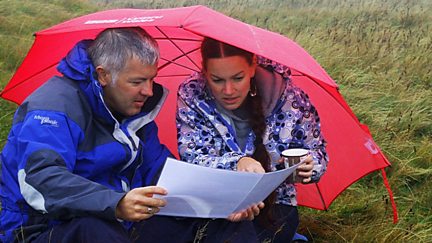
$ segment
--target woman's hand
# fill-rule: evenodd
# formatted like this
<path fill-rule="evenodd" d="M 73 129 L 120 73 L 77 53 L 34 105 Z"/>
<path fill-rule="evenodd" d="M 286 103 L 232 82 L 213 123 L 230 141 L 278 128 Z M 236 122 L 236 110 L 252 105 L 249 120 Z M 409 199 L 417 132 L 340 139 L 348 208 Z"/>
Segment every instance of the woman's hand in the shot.
<path fill-rule="evenodd" d="M 258 173 L 265 173 L 265 171 L 260 162 L 250 157 L 243 157 L 238 161 L 237 166 L 237 171 L 251 172 Z"/>
<path fill-rule="evenodd" d="M 166 202 L 162 199 L 157 198 L 153 198 L 153 194 L 165 195 L 168 193 L 164 188 L 155 186 L 144 187 L 136 188 L 128 192 L 119 202 L 116 208 L 116 212 L 115 213 L 117 218 L 124 220 L 137 222 L 138 221 L 144 220 L 149 218 L 159 211 L 159 207 L 162 207 L 166 205 Z"/>
<path fill-rule="evenodd" d="M 245 220 L 247 220 L 252 221 L 255 217 L 259 215 L 261 209 L 263 209 L 265 205 L 263 204 L 265 203 L 261 202 L 259 203 L 254 205 L 242 211 L 231 214 L 227 219 L 228 220 L 232 222 L 239 222 Z"/>
<path fill-rule="evenodd" d="M 308 183 L 311 181 L 311 177 L 313 172 L 313 167 L 314 165 L 313 158 L 310 154 L 303 159 L 303 163 L 297 167 L 296 172 L 296 182 L 307 183 Z"/>
<path fill-rule="evenodd" d="M 261 209 L 264 208 L 264 204 L 265 203 L 261 202 L 260 203 L 253 205 L 250 207 L 242 211 L 231 214 L 227 219 L 228 220 L 233 222 L 237 222 L 245 220 L 252 220 L 256 217 L 255 216 L 259 215 Z M 265 171 L 260 162 L 250 157 L 243 157 L 238 161 L 237 166 L 237 171 L 249 172 L 260 173 L 265 173 Z"/>

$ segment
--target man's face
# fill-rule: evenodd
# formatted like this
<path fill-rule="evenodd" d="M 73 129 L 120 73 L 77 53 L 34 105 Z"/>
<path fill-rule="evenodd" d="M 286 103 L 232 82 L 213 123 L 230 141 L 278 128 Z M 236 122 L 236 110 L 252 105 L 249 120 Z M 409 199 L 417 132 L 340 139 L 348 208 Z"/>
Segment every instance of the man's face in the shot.
<path fill-rule="evenodd" d="M 104 94 L 104 100 L 108 108 L 111 112 L 120 114 L 126 117 L 130 117 L 139 113 L 147 99 L 153 95 L 152 88 L 153 90 L 153 80 L 157 73 L 157 64 L 151 65 L 143 64 L 135 58 L 132 58 L 127 61 L 123 69 L 118 73 L 116 82 L 114 84 L 113 82 L 111 74 L 99 70 L 100 67 L 97 68 L 100 82 L 103 88 Z"/>

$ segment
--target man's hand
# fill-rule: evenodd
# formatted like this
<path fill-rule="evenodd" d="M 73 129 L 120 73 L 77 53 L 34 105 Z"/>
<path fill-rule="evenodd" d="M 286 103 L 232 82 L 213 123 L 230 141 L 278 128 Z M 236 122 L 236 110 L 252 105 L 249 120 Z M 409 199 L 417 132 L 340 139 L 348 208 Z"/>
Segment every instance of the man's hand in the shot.
<path fill-rule="evenodd" d="M 116 209 L 116 217 L 123 220 L 132 221 L 136 222 L 150 218 L 155 213 L 159 212 L 159 207 L 163 207 L 167 204 L 164 200 L 157 198 L 152 198 L 154 194 L 165 195 L 168 193 L 163 187 L 149 186 L 145 187 L 136 188 L 128 192 L 119 202 Z"/>
<path fill-rule="evenodd" d="M 303 160 L 304 162 L 296 168 L 296 180 L 297 182 L 306 183 L 310 183 L 313 170 L 314 163 L 311 155 L 307 155 Z"/>
<path fill-rule="evenodd" d="M 231 214 L 227 219 L 228 220 L 232 222 L 237 222 L 241 221 L 246 220 L 252 221 L 255 217 L 259 215 L 261 209 L 263 209 L 265 205 L 263 204 L 265 203 L 261 202 L 248 208 L 242 211 Z"/>
<path fill-rule="evenodd" d="M 243 157 L 238 161 L 237 166 L 237 171 L 251 172 L 258 173 L 265 173 L 265 171 L 260 162 L 250 157 Z"/>

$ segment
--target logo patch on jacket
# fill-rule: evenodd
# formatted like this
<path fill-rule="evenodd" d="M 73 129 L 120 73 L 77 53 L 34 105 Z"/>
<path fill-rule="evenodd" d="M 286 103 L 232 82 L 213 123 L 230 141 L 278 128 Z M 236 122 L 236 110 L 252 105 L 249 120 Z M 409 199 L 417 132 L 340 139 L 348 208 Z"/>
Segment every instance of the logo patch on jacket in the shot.
<path fill-rule="evenodd" d="M 56 127 L 60 126 L 58 125 L 58 121 L 50 118 L 51 117 L 45 116 L 35 115 L 34 118 L 36 120 L 40 120 L 40 124 L 43 125 L 45 124 L 50 125 Z"/>

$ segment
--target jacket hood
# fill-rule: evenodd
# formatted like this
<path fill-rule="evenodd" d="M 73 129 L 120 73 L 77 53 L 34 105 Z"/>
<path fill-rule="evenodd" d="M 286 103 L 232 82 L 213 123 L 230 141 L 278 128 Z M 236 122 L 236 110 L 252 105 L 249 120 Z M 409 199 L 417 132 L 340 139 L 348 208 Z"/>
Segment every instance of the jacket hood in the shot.
<path fill-rule="evenodd" d="M 102 88 L 96 78 L 97 77 L 94 65 L 88 55 L 87 50 L 88 46 L 92 43 L 92 40 L 83 40 L 78 42 L 61 61 L 56 69 L 66 77 L 73 80 L 77 81 L 80 87 L 83 91 L 88 99 L 89 102 L 96 114 L 106 120 L 114 122 L 112 117 L 110 113 L 106 107 L 102 97 L 103 97 L 103 92 Z"/>
<path fill-rule="evenodd" d="M 87 48 L 92 42 L 92 40 L 82 40 L 75 45 L 68 53 L 67 56 L 62 59 L 57 68 L 57 70 L 67 77 L 74 80 L 81 81 L 88 81 L 91 71 L 94 71 L 94 67 L 91 60 L 87 53 Z"/>

